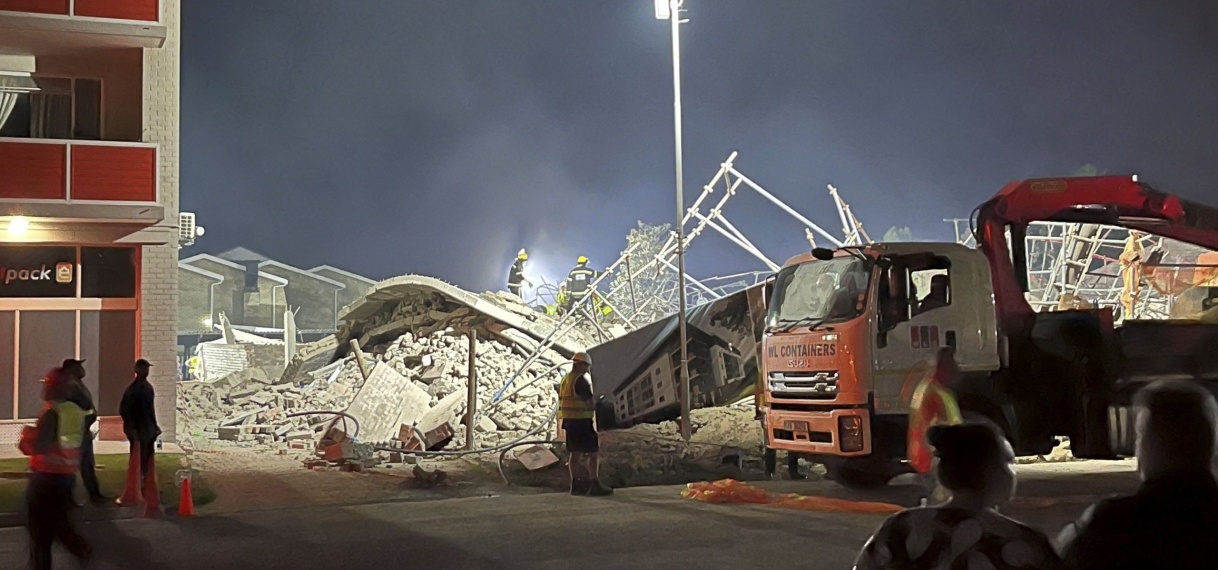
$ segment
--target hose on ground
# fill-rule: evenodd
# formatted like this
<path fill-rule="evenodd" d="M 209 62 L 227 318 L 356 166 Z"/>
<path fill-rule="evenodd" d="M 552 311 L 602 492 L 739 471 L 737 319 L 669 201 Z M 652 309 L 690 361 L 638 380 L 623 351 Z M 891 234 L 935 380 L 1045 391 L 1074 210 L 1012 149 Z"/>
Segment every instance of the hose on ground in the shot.
<path fill-rule="evenodd" d="M 355 432 L 349 434 L 350 439 L 355 439 L 358 435 L 360 427 L 359 421 L 353 416 L 343 411 L 325 410 L 311 410 L 291 413 L 284 416 L 287 418 L 312 415 L 320 415 L 325 414 L 339 416 L 343 419 L 343 431 L 347 434 L 347 419 L 351 420 L 355 426 Z M 327 429 L 327 431 L 335 425 L 339 418 L 335 418 Z"/>
<path fill-rule="evenodd" d="M 520 442 L 533 437 L 548 427 L 557 415 L 558 405 L 557 401 L 547 417 L 547 419 L 540 423 L 534 428 L 520 437 L 509 442 L 495 446 L 470 450 L 452 451 L 429 451 L 424 449 L 416 450 L 408 450 L 399 448 L 383 446 L 374 446 L 373 450 L 431 457 L 460 457 L 494 452 L 509 448 Z"/>

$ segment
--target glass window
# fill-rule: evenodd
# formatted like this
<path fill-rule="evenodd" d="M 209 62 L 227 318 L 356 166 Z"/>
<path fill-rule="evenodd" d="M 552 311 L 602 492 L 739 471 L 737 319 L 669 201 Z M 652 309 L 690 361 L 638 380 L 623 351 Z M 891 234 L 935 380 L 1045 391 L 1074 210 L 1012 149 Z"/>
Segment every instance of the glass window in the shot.
<path fill-rule="evenodd" d="M 771 327 L 803 322 L 807 323 L 843 321 L 854 318 L 862 313 L 863 303 L 869 282 L 870 270 L 867 263 L 853 257 L 841 257 L 826 261 L 812 261 L 782 269 L 777 276 L 773 300 L 768 320 Z"/>
<path fill-rule="evenodd" d="M 101 140 L 101 112 L 102 94 L 100 81 L 93 79 L 75 79 L 74 84 L 75 109 L 73 138 L 77 140 Z"/>
<path fill-rule="evenodd" d="M 30 419 L 38 417 L 42 404 L 42 379 L 47 371 L 61 364 L 64 359 L 76 355 L 76 311 L 20 311 L 20 329 L 19 350 L 20 358 L 18 374 L 18 419 Z"/>
<path fill-rule="evenodd" d="M 44 77 L 35 77 L 39 90 L 20 94 L 11 114 L 0 128 L 0 137 L 97 140 L 101 140 L 102 106 L 102 88 L 100 80 Z"/>
<path fill-rule="evenodd" d="M 15 311 L 0 311 L 0 420 L 13 420 L 13 395 L 14 381 L 13 374 L 15 330 Z"/>
<path fill-rule="evenodd" d="M 85 360 L 85 368 L 86 374 L 84 383 L 94 398 L 95 406 L 97 401 L 100 375 L 98 369 L 100 362 L 99 342 L 101 337 L 100 324 L 100 311 L 82 311 L 80 313 L 80 358 Z"/>
<path fill-rule="evenodd" d="M 136 320 L 134 311 L 100 311 L 98 322 L 99 327 L 96 363 L 89 367 L 89 373 L 97 376 L 98 388 L 95 394 L 95 402 L 98 407 L 99 415 L 118 415 L 121 398 L 124 391 L 130 383 L 133 375 L 133 364 L 136 359 Z"/>
<path fill-rule="evenodd" d="M 134 298 L 136 291 L 136 268 L 134 248 L 124 247 L 82 247 L 81 252 L 81 292 L 83 298 Z"/>

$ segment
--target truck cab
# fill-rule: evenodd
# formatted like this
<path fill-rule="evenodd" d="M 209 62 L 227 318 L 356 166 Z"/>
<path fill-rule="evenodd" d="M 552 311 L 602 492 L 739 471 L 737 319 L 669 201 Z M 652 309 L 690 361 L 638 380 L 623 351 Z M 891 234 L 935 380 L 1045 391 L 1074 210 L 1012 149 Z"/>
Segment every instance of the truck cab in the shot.
<path fill-rule="evenodd" d="M 834 458 L 888 461 L 903 458 L 909 400 L 908 387 L 918 379 L 929 357 L 943 347 L 952 347 L 961 372 L 985 377 L 1000 368 L 1002 353 L 988 262 L 982 252 L 955 244 L 902 242 L 819 250 L 791 258 L 776 275 L 762 345 L 762 364 L 759 408 L 767 447 L 805 455 L 834 468 Z"/>

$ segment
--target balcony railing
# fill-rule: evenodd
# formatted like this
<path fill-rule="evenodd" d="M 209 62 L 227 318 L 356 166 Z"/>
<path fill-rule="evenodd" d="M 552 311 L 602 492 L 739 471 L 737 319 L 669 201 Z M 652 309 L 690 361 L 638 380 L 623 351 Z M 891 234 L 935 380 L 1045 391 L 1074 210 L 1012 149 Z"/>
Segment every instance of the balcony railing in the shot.
<path fill-rule="evenodd" d="M 95 204 L 157 204 L 159 195 L 159 150 L 156 144 L 139 143 L 8 138 L 0 138 L 0 202 Z"/>
<path fill-rule="evenodd" d="M 161 22 L 161 0 L 0 0 L 0 11 L 21 12 L 46 15 L 146 22 Z"/>

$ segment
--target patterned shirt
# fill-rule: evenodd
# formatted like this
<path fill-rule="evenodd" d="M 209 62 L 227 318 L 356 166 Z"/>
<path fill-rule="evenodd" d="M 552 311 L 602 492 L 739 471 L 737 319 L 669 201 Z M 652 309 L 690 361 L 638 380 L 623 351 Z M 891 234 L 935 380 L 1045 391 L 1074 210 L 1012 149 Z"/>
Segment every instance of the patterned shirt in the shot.
<path fill-rule="evenodd" d="M 910 509 L 890 517 L 865 546 L 855 565 L 856 570 L 974 570 L 1061 569 L 1062 565 L 1048 539 L 1039 532 L 994 511 L 975 513 L 962 509 L 946 507 Z"/>

